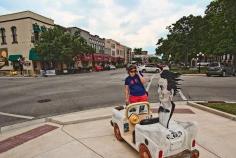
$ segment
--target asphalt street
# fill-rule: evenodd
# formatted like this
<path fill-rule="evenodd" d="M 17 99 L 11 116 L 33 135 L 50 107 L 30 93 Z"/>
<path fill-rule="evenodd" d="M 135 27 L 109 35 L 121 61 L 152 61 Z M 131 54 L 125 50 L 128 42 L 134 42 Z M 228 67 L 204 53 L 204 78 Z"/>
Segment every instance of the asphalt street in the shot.
<path fill-rule="evenodd" d="M 187 100 L 198 101 L 223 101 L 236 102 L 236 77 L 217 77 L 197 76 L 182 76 L 181 78 L 183 79 L 181 88 L 183 94 L 186 98 Z"/>
<path fill-rule="evenodd" d="M 27 120 L 28 119 L 2 115 L 1 113 L 14 114 L 39 118 L 71 112 L 84 110 L 94 108 L 112 106 L 119 105 L 124 103 L 124 80 L 127 75 L 125 68 L 113 71 L 96 72 L 71 75 L 65 75 L 52 77 L 38 78 L 12 78 L 8 79 L 4 78 L 0 78 L 0 100 L 0 126 L 3 126 Z M 150 102 L 156 102 L 157 98 L 154 93 L 154 84 L 160 75 L 156 74 L 156 76 L 153 80 L 153 82 L 150 86 L 151 93 L 150 94 Z M 145 74 L 148 81 L 154 74 Z"/>
<path fill-rule="evenodd" d="M 0 126 L 4 126 L 24 121 L 29 120 L 29 117 L 34 117 L 34 119 L 61 114 L 78 111 L 95 108 L 112 106 L 124 104 L 124 80 L 127 75 L 125 69 L 117 69 L 119 70 L 69 75 L 64 75 L 51 77 L 37 78 L 0 78 Z M 189 100 L 217 100 L 236 101 L 236 77 L 215 77 L 193 76 L 182 76 L 183 81 L 181 82 L 183 95 Z M 152 82 L 148 82 L 145 86 L 148 87 L 149 95 L 149 101 L 154 103 L 158 102 L 157 87 L 157 83 L 160 76 L 159 74 L 150 73 L 146 73 L 145 76 L 148 81 L 152 78 Z M 181 101 L 182 99 L 178 93 L 174 98 L 174 101 Z M 21 116 L 9 116 L 9 114 L 15 114 Z"/>

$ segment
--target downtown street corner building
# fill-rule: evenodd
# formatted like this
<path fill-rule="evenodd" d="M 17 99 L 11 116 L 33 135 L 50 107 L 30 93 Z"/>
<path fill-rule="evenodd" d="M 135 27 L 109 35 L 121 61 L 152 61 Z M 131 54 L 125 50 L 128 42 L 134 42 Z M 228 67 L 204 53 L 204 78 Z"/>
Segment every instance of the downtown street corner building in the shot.
<path fill-rule="evenodd" d="M 24 74 L 31 75 L 35 75 L 40 74 L 43 72 L 40 70 L 45 69 L 42 59 L 36 51 L 34 47 L 35 42 L 40 39 L 40 34 L 45 31 L 58 25 L 54 25 L 54 20 L 38 14 L 31 11 L 21 11 L 23 12 L 11 13 L 13 14 L 0 15 L 0 75 L 7 75 L 19 72 L 20 68 L 20 64 L 19 59 L 24 59 L 23 69 Z M 127 64 L 131 62 L 132 56 L 132 49 L 112 39 L 108 39 L 102 38 L 100 36 L 91 34 L 90 32 L 80 28 L 76 27 L 65 27 L 61 26 L 63 29 L 72 34 L 78 33 L 94 51 L 90 53 L 85 53 L 79 54 L 73 58 L 75 62 L 73 68 L 77 69 L 78 71 L 83 69 L 92 70 L 96 66 L 100 66 L 104 67 L 109 64 L 114 65 L 118 67 L 123 67 Z M 68 68 L 64 63 L 63 65 L 63 71 Z"/>
<path fill-rule="evenodd" d="M 19 61 L 18 63 L 19 58 L 24 58 L 24 65 L 23 69 L 30 75 L 34 74 L 38 74 L 41 69 L 42 69 L 41 64 L 41 60 L 34 48 L 34 42 L 40 39 L 40 33 L 50 28 L 54 28 L 54 20 L 40 15 L 30 11 L 25 11 L 11 14 L 1 15 L 0 18 L 0 72 L 6 72 L 17 71 L 19 68 Z"/>

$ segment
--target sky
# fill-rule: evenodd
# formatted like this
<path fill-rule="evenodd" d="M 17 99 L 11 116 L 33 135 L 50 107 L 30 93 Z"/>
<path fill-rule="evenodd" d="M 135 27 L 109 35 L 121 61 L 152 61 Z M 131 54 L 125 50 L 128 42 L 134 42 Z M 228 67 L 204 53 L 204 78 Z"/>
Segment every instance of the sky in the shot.
<path fill-rule="evenodd" d="M 58 24 L 67 27 L 75 26 L 88 31 L 92 34 L 96 34 L 103 38 L 112 39 L 132 48 L 143 48 L 143 50 L 148 50 L 151 55 L 155 53 L 156 44 L 159 38 L 164 37 L 168 34 L 166 27 L 174 23 L 183 16 L 187 16 L 191 14 L 196 15 L 203 15 L 207 5 L 210 4 L 210 0 L 23 0 L 0 0 L 0 15 L 22 11 L 29 10 L 50 18 L 54 20 L 55 24 Z"/>

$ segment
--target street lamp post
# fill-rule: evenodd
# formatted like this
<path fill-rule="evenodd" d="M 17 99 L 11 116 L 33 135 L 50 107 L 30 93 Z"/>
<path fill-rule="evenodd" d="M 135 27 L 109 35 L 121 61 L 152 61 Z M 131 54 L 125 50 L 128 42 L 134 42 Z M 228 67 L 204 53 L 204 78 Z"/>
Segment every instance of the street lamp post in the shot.
<path fill-rule="evenodd" d="M 171 57 L 172 57 L 170 53 L 168 58 L 169 66 L 168 64 L 170 70 L 171 67 Z"/>
<path fill-rule="evenodd" d="M 197 55 L 198 59 L 197 57 L 198 61 L 199 70 L 198 68 L 200 74 L 201 59 L 203 56 L 204 58 L 204 54 L 201 52 L 200 51 Z"/>

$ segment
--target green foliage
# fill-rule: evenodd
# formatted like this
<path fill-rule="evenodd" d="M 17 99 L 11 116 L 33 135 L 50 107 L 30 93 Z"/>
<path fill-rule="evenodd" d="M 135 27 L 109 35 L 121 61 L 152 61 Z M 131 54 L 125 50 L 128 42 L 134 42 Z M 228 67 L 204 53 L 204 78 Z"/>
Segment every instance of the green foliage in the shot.
<path fill-rule="evenodd" d="M 169 33 L 166 39 L 160 38 L 157 43 L 156 54 L 160 54 L 164 53 L 164 59 L 168 59 L 170 53 L 172 57 L 176 62 L 182 62 L 189 63 L 192 57 L 196 57 L 196 53 L 202 52 L 208 56 L 217 56 L 222 55 L 227 53 L 234 54 L 236 53 L 236 16 L 235 12 L 236 8 L 236 0 L 214 0 L 207 6 L 204 17 L 191 15 L 183 17 L 177 21 L 173 24 L 167 27 Z"/>
<path fill-rule="evenodd" d="M 141 63 L 142 62 L 142 58 L 135 57 L 134 59 L 133 57 L 133 61 L 135 61 Z"/>
<path fill-rule="evenodd" d="M 56 26 L 52 29 L 50 29 L 46 30 L 40 34 L 40 40 L 35 42 L 35 47 L 38 53 L 43 57 L 43 61 L 47 61 L 53 63 L 62 63 L 69 64 L 73 63 L 73 57 L 80 54 L 85 53 L 93 53 L 94 49 L 89 46 L 83 38 L 78 35 L 80 34 L 74 33 L 76 34 L 72 35 L 62 28 L 57 26 Z"/>
<path fill-rule="evenodd" d="M 182 68 L 178 67 L 171 67 L 171 71 L 181 74 L 198 74 L 199 72 L 198 68 L 194 69 L 183 67 Z M 207 68 L 203 67 L 201 67 L 200 72 L 200 73 L 205 74 L 206 74 Z"/>
<path fill-rule="evenodd" d="M 208 107 L 218 110 L 228 113 L 235 115 L 236 115 L 236 104 L 234 103 L 200 103 Z"/>
<path fill-rule="evenodd" d="M 160 63 L 161 62 L 159 58 L 157 57 L 149 57 L 148 60 L 149 63 Z"/>
<path fill-rule="evenodd" d="M 134 50 L 133 50 L 135 55 L 141 55 L 142 53 L 142 48 L 134 48 Z"/>

